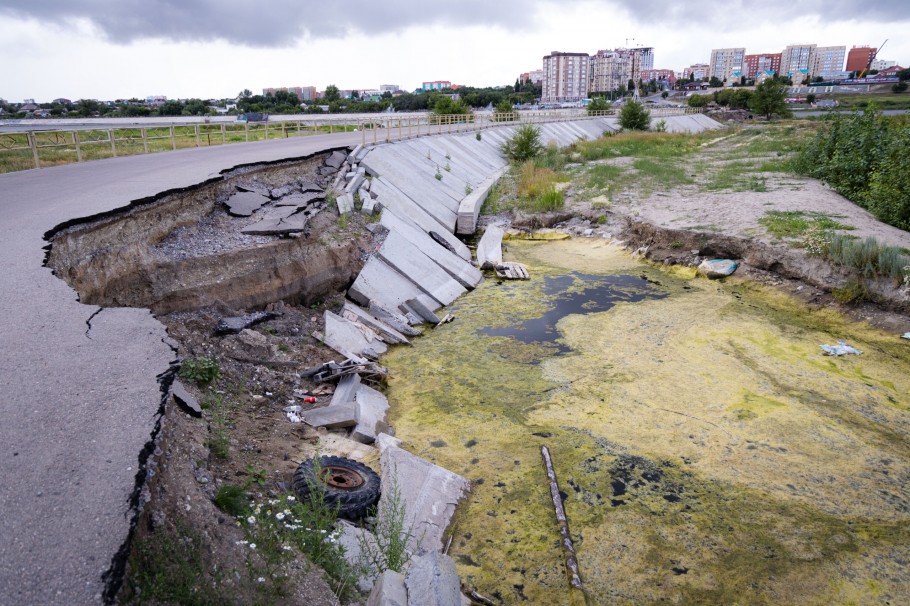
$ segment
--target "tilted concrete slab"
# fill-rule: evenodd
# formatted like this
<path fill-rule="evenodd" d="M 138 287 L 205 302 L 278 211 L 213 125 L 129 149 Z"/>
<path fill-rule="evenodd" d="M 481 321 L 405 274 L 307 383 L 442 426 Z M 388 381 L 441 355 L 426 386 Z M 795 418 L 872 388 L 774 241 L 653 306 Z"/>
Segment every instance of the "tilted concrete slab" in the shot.
<path fill-rule="evenodd" d="M 479 159 L 477 155 L 468 152 L 458 143 L 461 137 L 449 136 L 443 137 L 427 137 L 426 142 L 429 148 L 449 163 L 453 174 L 473 185 L 480 183 L 486 178 L 491 168 L 487 163 Z M 447 161 L 445 157 L 446 153 L 451 157 Z"/>
<path fill-rule="evenodd" d="M 361 168 L 356 171 L 354 176 L 345 189 L 346 193 L 352 193 L 358 190 L 364 181 L 366 177 L 366 173 L 365 169 Z"/>
<path fill-rule="evenodd" d="M 257 210 L 266 204 L 270 202 L 270 198 L 261 194 L 253 192 L 236 192 L 229 197 L 225 204 L 228 210 L 231 215 L 243 217 L 250 216 Z"/>
<path fill-rule="evenodd" d="M 406 276 L 424 292 L 443 304 L 448 305 L 467 290 L 398 231 L 391 231 L 378 252 L 379 256 L 400 273 Z"/>
<path fill-rule="evenodd" d="M 407 336 L 417 336 L 421 334 L 420 330 L 412 327 L 408 322 L 407 318 L 394 309 L 387 308 L 380 305 L 376 301 L 371 301 L 368 309 L 369 313 L 381 321 L 384 322 L 396 330 Z"/>
<path fill-rule="evenodd" d="M 368 306 L 372 300 L 386 309 L 397 310 L 401 303 L 424 294 L 418 286 L 377 257 L 373 256 L 369 259 L 349 290 L 348 295 L 356 302 L 363 306 Z M 441 302 L 436 301 L 434 310 L 442 306 Z"/>
<path fill-rule="evenodd" d="M 347 301 L 344 305 L 342 311 L 343 317 L 350 320 L 355 320 L 364 325 L 374 330 L 386 342 L 392 344 L 399 344 L 397 343 L 409 344 L 408 337 L 387 323 L 379 319 L 366 310 L 351 302 Z"/>
<path fill-rule="evenodd" d="M 365 158 L 364 163 L 374 169 L 386 182 L 391 183 L 403 193 L 416 202 L 446 226 L 454 226 L 455 214 L 457 210 L 457 201 L 440 188 L 434 177 L 435 167 L 432 173 L 424 173 L 414 170 L 407 163 L 402 161 L 400 156 L 389 151 L 393 146 L 387 145 L 373 151 Z"/>
<path fill-rule="evenodd" d="M 455 563 L 452 558 L 437 551 L 431 551 L 427 553 L 416 556 L 410 563 L 405 580 L 409 603 L 422 606 L 462 606 L 462 596 L 460 588 L 460 580 L 457 573 Z"/>
<path fill-rule="evenodd" d="M 397 177 L 398 180 L 405 179 L 422 182 L 424 187 L 424 196 L 429 195 L 452 211 L 457 211 L 458 200 L 463 196 L 466 182 L 453 175 L 450 171 L 445 171 L 445 158 L 430 161 L 426 159 L 426 151 L 421 152 L 413 146 L 413 142 L 403 142 L 387 146 L 382 150 L 388 158 L 399 166 L 407 169 L 404 174 Z M 438 173 L 440 178 L 435 178 Z"/>
<path fill-rule="evenodd" d="M 324 314 L 325 330 L 323 341 L 329 347 L 349 358 L 354 356 L 374 359 L 388 350 L 387 346 L 381 341 L 373 330 L 326 310 Z"/>
<path fill-rule="evenodd" d="M 380 511 L 383 506 L 383 500 L 390 497 L 393 476 L 397 484 L 400 496 L 406 507 L 405 527 L 409 527 L 413 530 L 408 546 L 412 550 L 443 550 L 442 537 L 451 521 L 458 503 L 465 498 L 470 489 L 470 483 L 461 476 L 429 462 L 401 448 L 400 441 L 386 434 L 380 434 L 375 441 L 380 450 L 381 476 L 381 486 Z"/>
<path fill-rule="evenodd" d="M 497 265 L 502 264 L 502 239 L 505 231 L 499 226 L 495 225 L 488 225 L 477 246 L 477 257 L 478 265 L 483 269 L 493 269 Z"/>
<path fill-rule="evenodd" d="M 379 434 L 388 432 L 389 426 L 389 403 L 387 398 L 380 392 L 366 385 L 361 385 L 355 396 L 355 407 L 357 423 L 352 431 L 351 438 L 361 443 L 372 444 Z"/>
<path fill-rule="evenodd" d="M 425 232 L 412 223 L 400 218 L 392 212 L 383 212 L 380 223 L 391 231 L 395 231 L 401 234 L 463 286 L 467 288 L 474 288 L 483 278 L 482 273 L 464 259 L 438 243 Z"/>
<path fill-rule="evenodd" d="M 340 379 L 330 403 L 331 406 L 354 403 L 357 392 L 362 385 L 360 375 L 356 373 L 344 377 Z"/>
<path fill-rule="evenodd" d="M 336 203 L 338 211 L 340 215 L 350 213 L 354 211 L 354 204 L 353 195 L 349 193 L 339 193 L 336 198 Z"/>
<path fill-rule="evenodd" d="M 457 216 L 454 212 L 448 215 L 448 222 L 440 219 L 426 210 L 425 208 L 392 185 L 380 177 L 373 180 L 371 191 L 377 195 L 377 202 L 385 209 L 389 209 L 400 217 L 412 221 L 426 232 L 433 231 L 444 232 L 446 239 L 456 250 L 461 258 L 470 259 L 470 254 L 466 246 L 462 243 L 452 234 Z"/>
<path fill-rule="evenodd" d="M 459 154 L 451 151 L 452 146 L 447 144 L 453 138 L 449 136 L 441 137 L 428 137 L 418 142 L 411 141 L 393 146 L 398 150 L 409 150 L 410 155 L 422 154 L 425 161 L 425 154 L 430 150 L 433 160 L 433 164 L 430 168 L 435 179 L 435 166 L 439 167 L 439 174 L 443 177 L 438 182 L 453 199 L 458 200 L 463 197 L 466 186 L 471 186 L 481 179 L 483 174 L 483 169 L 473 165 L 466 161 L 458 161 Z M 467 155 L 463 153 L 462 158 Z"/>
<path fill-rule="evenodd" d="M 330 429 L 334 429 L 352 427 L 357 424 L 356 415 L 356 404 L 352 402 L 343 404 L 333 405 L 306 411 L 300 413 L 305 423 L 313 427 L 324 427 Z"/>
<path fill-rule="evenodd" d="M 459 209 L 456 231 L 458 234 L 467 235 L 475 233 L 480 211 L 491 190 L 509 168 L 505 167 L 500 169 L 492 176 L 478 186 L 478 187 L 462 200 Z"/>

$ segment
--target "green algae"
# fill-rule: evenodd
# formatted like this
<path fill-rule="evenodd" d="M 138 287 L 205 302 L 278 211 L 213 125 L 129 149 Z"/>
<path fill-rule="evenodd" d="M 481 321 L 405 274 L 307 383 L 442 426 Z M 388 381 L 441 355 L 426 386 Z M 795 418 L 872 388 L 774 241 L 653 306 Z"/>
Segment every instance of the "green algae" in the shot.
<path fill-rule="evenodd" d="M 907 594 L 908 578 L 899 563 L 910 558 L 910 497 L 904 487 L 910 477 L 910 453 L 906 447 L 910 357 L 905 344 L 826 311 L 809 311 L 785 296 L 741 282 L 718 283 L 695 278 L 688 270 L 665 271 L 642 264 L 603 242 L 569 240 L 549 243 L 510 242 L 510 254 L 530 268 L 531 282 L 487 282 L 446 310 L 457 320 L 387 355 L 394 426 L 409 449 L 470 479 L 473 491 L 452 525 L 452 551 L 463 579 L 481 593 L 506 603 L 569 604 L 571 600 L 539 448 L 546 443 L 553 455 L 590 602 L 639 604 L 652 602 L 773 604 L 875 603 Z M 644 276 L 648 289 L 659 289 L 666 298 L 618 304 L 607 311 L 571 315 L 558 321 L 560 347 L 485 334 L 484 329 L 514 325 L 552 310 L 556 295 L 546 293 L 545 278 L 573 273 Z M 866 352 L 860 357 L 827 358 L 817 346 L 842 338 Z M 567 289 L 578 293 L 586 286 L 575 281 Z"/>

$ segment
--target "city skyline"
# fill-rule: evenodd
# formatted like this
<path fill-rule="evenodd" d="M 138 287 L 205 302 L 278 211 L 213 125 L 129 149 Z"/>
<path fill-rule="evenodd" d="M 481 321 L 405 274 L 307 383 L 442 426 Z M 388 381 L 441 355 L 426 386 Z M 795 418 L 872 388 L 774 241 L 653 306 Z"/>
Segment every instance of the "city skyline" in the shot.
<path fill-rule="evenodd" d="M 654 68 L 677 70 L 696 63 L 708 63 L 713 48 L 744 47 L 746 54 L 777 53 L 790 44 L 811 43 L 821 46 L 879 46 L 889 40 L 878 58 L 910 63 L 910 42 L 900 37 L 910 23 L 910 5 L 903 2 L 802 2 L 798 5 L 775 0 L 755 11 L 745 2 L 730 3 L 721 12 L 706 6 L 684 6 L 659 0 L 570 1 L 557 4 L 548 0 L 485 2 L 465 0 L 456 7 L 433 7 L 410 0 L 394 0 L 378 5 L 352 0 L 343 6 L 325 3 L 272 2 L 256 11 L 232 0 L 171 3 L 124 0 L 99 11 L 97 2 L 52 0 L 25 5 L 9 0 L 0 0 L 0 56 L 6 58 L 0 98 L 20 102 L 27 97 L 46 102 L 58 97 L 109 99 L 165 95 L 171 98 L 228 98 L 247 88 L 255 93 L 269 87 L 313 86 L 322 91 L 330 83 L 344 89 L 373 89 L 390 81 L 411 92 L 424 81 L 443 80 L 474 86 L 510 85 L 520 73 L 542 68 L 542 57 L 556 51 L 595 54 L 598 50 L 626 46 L 654 46 Z"/>

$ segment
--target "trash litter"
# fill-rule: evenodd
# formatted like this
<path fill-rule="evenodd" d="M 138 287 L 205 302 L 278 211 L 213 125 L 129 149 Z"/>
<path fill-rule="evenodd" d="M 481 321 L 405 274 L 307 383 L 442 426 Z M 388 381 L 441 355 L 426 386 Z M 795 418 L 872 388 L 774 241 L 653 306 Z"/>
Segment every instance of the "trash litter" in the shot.
<path fill-rule="evenodd" d="M 302 411 L 302 407 L 298 405 L 292 405 L 284 408 L 283 410 L 288 413 L 298 413 Z"/>
<path fill-rule="evenodd" d="M 300 423 L 302 422 L 302 418 L 295 413 L 293 412 L 287 412 L 286 415 L 289 421 L 293 423 Z"/>
<path fill-rule="evenodd" d="M 903 339 L 907 339 L 910 340 L 910 332 L 906 332 L 908 333 L 904 333 L 902 336 Z"/>
<path fill-rule="evenodd" d="M 738 267 L 737 261 L 729 259 L 718 259 L 714 260 L 705 260 L 697 267 L 697 272 L 711 279 L 717 279 L 732 275 Z"/>
<path fill-rule="evenodd" d="M 838 340 L 837 345 L 820 345 L 820 348 L 824 351 L 825 355 L 836 356 L 840 356 L 850 354 L 861 355 L 863 352 L 847 344 L 846 342 Z"/>
<path fill-rule="evenodd" d="M 304 397 L 303 400 L 306 403 L 316 403 L 317 401 L 316 397 L 308 396 L 309 397 Z"/>

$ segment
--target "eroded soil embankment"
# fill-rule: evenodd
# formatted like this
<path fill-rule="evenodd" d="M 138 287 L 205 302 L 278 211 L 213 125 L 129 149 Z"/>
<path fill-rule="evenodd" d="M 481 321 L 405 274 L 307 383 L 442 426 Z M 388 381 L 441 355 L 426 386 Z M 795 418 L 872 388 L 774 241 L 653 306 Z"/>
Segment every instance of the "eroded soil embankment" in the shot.
<path fill-rule="evenodd" d="M 158 314 L 197 309 L 214 303 L 237 309 L 255 307 L 282 300 L 307 304 L 338 291 L 352 280 L 361 266 L 361 250 L 365 242 L 357 238 L 335 238 L 324 236 L 336 219 L 324 211 L 310 221 L 307 231 L 297 237 L 253 236 L 240 233 L 237 219 L 228 215 L 222 204 L 241 183 L 272 189 L 300 179 L 324 180 L 318 173 L 323 154 L 308 159 L 270 167 L 233 171 L 222 179 L 135 205 L 120 213 L 69 227 L 52 236 L 47 265 L 78 292 L 83 303 L 105 306 L 146 307 Z"/>

